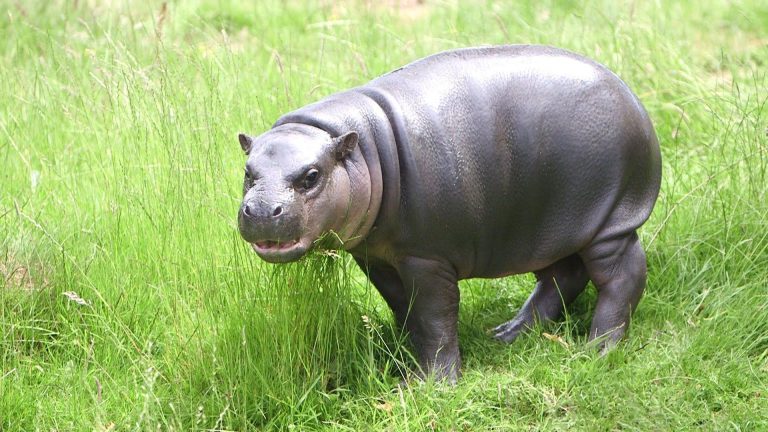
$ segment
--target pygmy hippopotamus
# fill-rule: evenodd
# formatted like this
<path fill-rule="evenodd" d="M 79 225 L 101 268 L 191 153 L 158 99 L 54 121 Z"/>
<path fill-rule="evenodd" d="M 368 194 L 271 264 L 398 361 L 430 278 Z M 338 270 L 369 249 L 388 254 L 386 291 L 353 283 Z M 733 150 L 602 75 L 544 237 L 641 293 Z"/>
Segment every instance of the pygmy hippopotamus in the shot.
<path fill-rule="evenodd" d="M 532 271 L 537 279 L 533 292 L 513 319 L 494 328 L 495 337 L 508 343 L 538 321 L 556 320 L 591 280 L 599 292 L 588 337 L 604 350 L 623 338 L 646 283 L 646 256 L 635 231 L 648 219 L 659 192 L 661 173 L 660 150 L 651 121 L 638 99 L 616 75 L 596 62 L 564 50 L 542 46 L 519 45 L 460 49 L 432 55 L 382 76 L 365 85 L 332 95 L 280 117 L 271 129 L 256 137 L 240 134 L 239 141 L 246 154 L 244 196 L 238 217 L 240 234 L 263 260 L 276 263 L 298 260 L 323 237 L 337 243 L 323 246 L 347 249 L 392 309 L 396 319 L 409 333 L 423 373 L 455 382 L 461 372 L 457 328 L 460 295 L 456 281 L 467 278 L 493 278 Z"/>

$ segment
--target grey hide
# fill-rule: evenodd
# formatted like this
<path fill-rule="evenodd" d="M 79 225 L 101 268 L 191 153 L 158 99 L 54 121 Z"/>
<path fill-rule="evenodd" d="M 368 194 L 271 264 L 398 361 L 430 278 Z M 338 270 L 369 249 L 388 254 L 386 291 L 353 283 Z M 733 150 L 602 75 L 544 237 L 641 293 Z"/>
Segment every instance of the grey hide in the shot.
<path fill-rule="evenodd" d="M 243 202 L 238 217 L 241 235 L 268 262 L 287 262 L 301 258 L 323 234 L 333 231 L 335 243 L 326 236 L 322 247 L 342 247 L 352 254 L 409 334 L 418 356 L 422 373 L 455 382 L 461 372 L 457 328 L 459 301 L 458 280 L 533 272 L 538 277 L 533 292 L 514 318 L 494 329 L 496 339 L 509 342 L 538 321 L 556 320 L 592 279 L 599 292 L 589 336 L 602 349 L 610 348 L 623 337 L 646 284 L 646 258 L 635 231 L 648 219 L 659 191 L 661 174 L 660 149 L 651 122 L 640 102 L 617 76 L 598 63 L 569 52 L 551 47 L 523 45 L 460 49 L 432 55 L 380 77 L 362 86 L 333 95 L 280 117 L 272 129 L 257 137 L 240 134 L 241 147 L 248 154 Z"/>

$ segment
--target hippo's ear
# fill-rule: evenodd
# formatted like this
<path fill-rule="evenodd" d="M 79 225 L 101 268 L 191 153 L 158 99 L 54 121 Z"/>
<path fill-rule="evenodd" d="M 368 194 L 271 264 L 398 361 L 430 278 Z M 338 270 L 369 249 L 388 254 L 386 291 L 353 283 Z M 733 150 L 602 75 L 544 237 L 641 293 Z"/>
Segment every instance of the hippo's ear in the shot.
<path fill-rule="evenodd" d="M 354 149 L 358 143 L 358 133 L 354 131 L 351 131 L 333 139 L 334 154 L 335 154 L 337 160 L 341 160 L 349 156 Z"/>
<path fill-rule="evenodd" d="M 251 150 L 253 143 L 253 139 L 247 135 L 242 133 L 241 132 L 238 136 L 238 137 L 241 147 L 245 153 L 245 154 L 249 154 Z"/>

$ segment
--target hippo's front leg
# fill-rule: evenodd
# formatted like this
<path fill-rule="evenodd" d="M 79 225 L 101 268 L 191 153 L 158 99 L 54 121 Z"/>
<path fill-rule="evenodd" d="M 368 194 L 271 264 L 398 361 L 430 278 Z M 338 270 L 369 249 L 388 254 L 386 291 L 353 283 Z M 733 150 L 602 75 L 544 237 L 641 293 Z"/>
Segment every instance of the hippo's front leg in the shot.
<path fill-rule="evenodd" d="M 458 288 L 456 272 L 452 265 L 446 262 L 414 257 L 407 257 L 398 263 L 397 269 L 403 284 L 406 295 L 409 300 L 409 306 L 404 325 L 417 352 L 420 365 L 424 374 L 433 375 L 435 379 L 456 382 L 460 374 L 461 363 L 458 344 L 458 316 L 460 295 Z"/>
<path fill-rule="evenodd" d="M 379 262 L 369 262 L 360 258 L 355 258 L 356 262 L 385 300 L 392 311 L 399 326 L 403 326 L 408 313 L 409 303 L 409 298 L 406 294 L 402 281 L 396 269 L 387 264 Z"/>
<path fill-rule="evenodd" d="M 455 383 L 460 373 L 460 361 L 457 330 L 459 297 L 456 274 L 450 264 L 418 258 L 405 258 L 396 268 L 380 262 L 368 262 L 356 257 L 356 262 L 366 274 L 392 310 L 398 324 L 406 329 L 416 350 L 422 372 L 428 375 L 432 372 L 437 380 L 445 379 Z"/>

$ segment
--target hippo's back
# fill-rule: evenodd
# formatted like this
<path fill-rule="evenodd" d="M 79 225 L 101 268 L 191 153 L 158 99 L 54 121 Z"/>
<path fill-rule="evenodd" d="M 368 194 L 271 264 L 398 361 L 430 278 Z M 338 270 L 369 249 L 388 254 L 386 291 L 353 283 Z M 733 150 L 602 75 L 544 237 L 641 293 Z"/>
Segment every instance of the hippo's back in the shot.
<path fill-rule="evenodd" d="M 506 46 L 449 51 L 430 56 L 383 76 L 356 90 L 374 99 L 384 108 L 395 132 L 400 176 L 399 221 L 383 221 L 394 231 L 393 247 L 409 254 L 446 254 L 463 277 L 486 277 L 537 270 L 602 238 L 624 234 L 636 229 L 649 217 L 660 186 L 660 151 L 650 120 L 635 96 L 620 79 L 600 64 L 563 50 L 539 46 Z"/>

